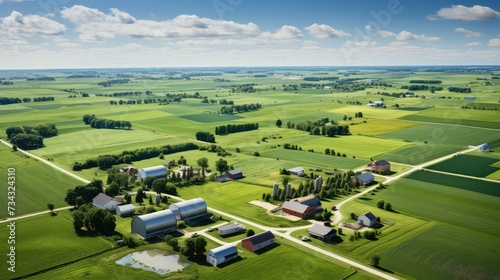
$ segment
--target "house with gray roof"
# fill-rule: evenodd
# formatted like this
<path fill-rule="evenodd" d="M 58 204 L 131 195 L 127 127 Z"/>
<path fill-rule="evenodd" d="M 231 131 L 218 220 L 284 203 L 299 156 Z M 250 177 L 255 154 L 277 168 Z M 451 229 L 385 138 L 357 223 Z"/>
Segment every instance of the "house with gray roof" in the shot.
<path fill-rule="evenodd" d="M 333 228 L 318 224 L 314 224 L 311 228 L 308 229 L 308 234 L 312 237 L 319 239 L 325 242 L 330 242 L 333 238 L 337 236 L 337 231 Z"/>

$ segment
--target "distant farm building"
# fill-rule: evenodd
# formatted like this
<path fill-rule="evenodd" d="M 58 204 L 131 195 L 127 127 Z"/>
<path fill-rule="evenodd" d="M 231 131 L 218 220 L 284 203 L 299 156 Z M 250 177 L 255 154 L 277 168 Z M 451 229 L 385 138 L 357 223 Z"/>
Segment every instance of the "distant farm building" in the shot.
<path fill-rule="evenodd" d="M 314 224 L 310 229 L 309 227 L 308 233 L 310 236 L 321 240 L 328 243 L 329 242 L 337 235 L 337 231 L 333 228 L 318 224 Z"/>
<path fill-rule="evenodd" d="M 240 224 L 237 222 L 236 222 L 218 228 L 218 234 L 221 236 L 223 236 L 241 232 L 246 231 L 246 227 L 244 225 Z"/>
<path fill-rule="evenodd" d="M 120 168 L 120 172 L 128 173 L 131 174 L 135 174 L 137 173 L 137 169 L 133 168 L 135 167 L 129 166 L 128 167 L 124 167 Z"/>
<path fill-rule="evenodd" d="M 489 150 L 489 145 L 487 143 L 483 143 L 485 144 L 482 144 L 477 147 L 479 151 L 486 152 L 490 151 Z"/>
<path fill-rule="evenodd" d="M 103 193 L 99 193 L 96 197 L 93 198 L 93 205 L 101 209 L 108 210 L 115 210 L 118 205 L 122 203 L 121 202 L 114 198 L 110 197 Z"/>
<path fill-rule="evenodd" d="M 250 251 L 254 252 L 258 250 L 262 249 L 268 246 L 275 244 L 275 237 L 270 230 L 265 232 L 251 236 L 242 240 L 242 247 Z"/>
<path fill-rule="evenodd" d="M 177 220 L 187 220 L 195 218 L 198 218 L 202 216 L 207 215 L 207 205 L 202 198 L 197 198 L 175 203 L 171 204 L 168 209 L 173 212 Z"/>
<path fill-rule="evenodd" d="M 471 101 L 476 100 L 476 97 L 472 96 L 465 96 L 464 99 L 465 100 Z"/>
<path fill-rule="evenodd" d="M 144 168 L 139 169 L 138 174 L 138 178 L 142 180 L 143 180 L 148 177 L 164 178 L 168 176 L 168 172 L 165 166 L 161 165 L 160 166 L 156 166 L 152 167 Z"/>
<path fill-rule="evenodd" d="M 374 181 L 375 177 L 373 174 L 367 172 L 359 175 L 353 176 L 351 178 L 352 182 L 355 183 L 357 182 L 361 185 L 366 185 Z"/>
<path fill-rule="evenodd" d="M 390 164 L 388 161 L 384 160 L 379 160 L 381 161 L 375 161 L 367 165 L 372 172 L 376 172 L 383 173 L 387 171 L 390 171 Z"/>
<path fill-rule="evenodd" d="M 116 214 L 120 216 L 129 216 L 134 214 L 135 212 L 135 208 L 133 204 L 128 204 L 124 205 L 121 205 L 116 207 Z"/>
<path fill-rule="evenodd" d="M 282 208 L 282 212 L 302 218 L 307 218 L 313 215 L 318 212 L 320 212 L 323 210 L 321 202 L 315 194 L 312 194 L 307 196 L 294 199 L 289 201 L 284 201 Z"/>
<path fill-rule="evenodd" d="M 367 212 L 364 214 L 359 216 L 357 220 L 361 224 L 368 227 L 371 227 L 377 223 L 376 217 L 371 212 Z"/>
<path fill-rule="evenodd" d="M 175 214 L 170 210 L 164 210 L 156 212 L 138 216 L 133 219 L 131 223 L 131 229 L 132 233 L 135 233 L 146 239 L 156 236 L 161 236 L 169 232 L 175 231 L 176 229 L 177 220 Z"/>
<path fill-rule="evenodd" d="M 299 167 L 294 167 L 296 168 L 292 168 L 287 171 L 292 175 L 296 175 L 301 177 L 306 176 L 304 169 L 305 168 Z"/>
<path fill-rule="evenodd" d="M 234 259 L 238 257 L 238 253 L 236 248 L 234 245 L 228 244 L 227 244 L 207 251 L 206 261 L 214 266 L 216 266 Z"/>
<path fill-rule="evenodd" d="M 234 179 L 238 179 L 243 178 L 243 174 L 241 170 L 231 170 L 226 173 L 227 178 L 234 180 Z"/>
<path fill-rule="evenodd" d="M 368 103 L 367 106 L 368 107 L 384 107 L 384 102 L 382 101 L 376 101 L 372 103 Z"/>

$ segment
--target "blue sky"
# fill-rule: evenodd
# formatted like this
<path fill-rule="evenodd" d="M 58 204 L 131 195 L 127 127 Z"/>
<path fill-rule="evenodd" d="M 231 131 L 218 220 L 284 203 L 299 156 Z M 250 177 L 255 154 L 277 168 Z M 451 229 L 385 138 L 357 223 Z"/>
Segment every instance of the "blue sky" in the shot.
<path fill-rule="evenodd" d="M 75 68 L 220 66 L 329 66 L 384 65 L 463 65 L 500 64 L 500 1 L 428 1 L 406 0 L 342 1 L 210 0 L 118 1 L 86 1 L 54 0 L 50 1 L 0 0 L 0 50 L 3 54 L 0 60 L 0 69 Z"/>

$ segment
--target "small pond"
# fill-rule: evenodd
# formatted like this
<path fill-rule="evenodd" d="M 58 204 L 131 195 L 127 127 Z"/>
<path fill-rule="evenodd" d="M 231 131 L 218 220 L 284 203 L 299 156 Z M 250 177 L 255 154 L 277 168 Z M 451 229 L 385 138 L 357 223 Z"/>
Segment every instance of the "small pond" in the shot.
<path fill-rule="evenodd" d="M 164 275 L 168 273 L 181 270 L 185 267 L 189 265 L 189 263 L 180 262 L 178 254 L 170 255 L 166 255 L 167 252 L 160 250 L 154 249 L 152 250 L 147 250 L 139 252 L 135 252 L 128 255 L 116 261 L 115 263 L 120 265 L 133 267 L 155 272 L 161 275 Z"/>

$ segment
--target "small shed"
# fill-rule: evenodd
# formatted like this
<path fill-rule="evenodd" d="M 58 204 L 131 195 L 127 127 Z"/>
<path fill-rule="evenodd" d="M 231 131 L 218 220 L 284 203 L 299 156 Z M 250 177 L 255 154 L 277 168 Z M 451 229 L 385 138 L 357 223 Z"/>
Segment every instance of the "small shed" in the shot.
<path fill-rule="evenodd" d="M 246 230 L 246 228 L 244 225 L 240 224 L 237 222 L 236 222 L 218 228 L 218 234 L 221 236 L 229 235 L 232 234 L 242 232 Z"/>
<path fill-rule="evenodd" d="M 476 97 L 474 96 L 465 96 L 464 99 L 465 100 L 471 101 L 476 100 Z"/>
<path fill-rule="evenodd" d="M 371 171 L 376 172 L 382 173 L 388 171 L 390 171 L 390 164 L 388 161 L 384 160 L 378 160 L 380 161 L 375 161 L 370 164 L 369 163 L 370 169 Z"/>
<path fill-rule="evenodd" d="M 241 170 L 231 170 L 227 172 L 226 175 L 229 179 L 238 179 L 243 178 L 243 174 Z"/>
<path fill-rule="evenodd" d="M 253 252 L 262 249 L 275 243 L 275 237 L 271 231 L 267 231 L 265 232 L 251 236 L 242 240 L 242 247 Z"/>
<path fill-rule="evenodd" d="M 116 214 L 120 216 L 129 216 L 134 214 L 135 212 L 135 208 L 133 204 L 125 204 L 127 205 L 123 205 L 117 206 L 116 210 Z"/>
<path fill-rule="evenodd" d="M 287 171 L 292 175 L 296 175 L 302 177 L 306 175 L 305 172 L 304 168 L 300 167 L 294 167 L 296 168 L 292 168 Z"/>
<path fill-rule="evenodd" d="M 356 176 L 352 176 L 351 179 L 353 183 L 354 183 L 358 182 L 361 185 L 366 185 L 374 181 L 375 177 L 373 174 L 367 172 Z"/>
<path fill-rule="evenodd" d="M 309 228 L 308 232 L 310 236 L 321 240 L 328 243 L 329 242 L 337 235 L 337 231 L 333 228 L 318 224 L 314 224 L 311 228 Z"/>
<path fill-rule="evenodd" d="M 238 254 L 236 246 L 231 244 L 227 244 L 222 246 L 211 249 L 207 251 L 206 261 L 214 266 L 227 262 L 234 259 L 238 257 Z"/>
<path fill-rule="evenodd" d="M 372 227 L 373 225 L 377 224 L 377 221 L 375 215 L 370 212 L 366 212 L 365 214 L 358 216 L 358 223 L 368 227 Z"/>
<path fill-rule="evenodd" d="M 488 152 L 489 150 L 489 145 L 487 143 L 483 143 L 485 144 L 482 144 L 478 146 L 478 150 L 484 152 Z"/>
<path fill-rule="evenodd" d="M 148 177 L 164 178 L 168 176 L 168 172 L 165 166 L 161 165 L 157 166 L 139 169 L 138 174 L 138 178 L 142 180 L 143 180 Z"/>
<path fill-rule="evenodd" d="M 103 193 L 99 193 L 96 197 L 94 197 L 92 201 L 94 206 L 98 207 L 98 208 L 111 211 L 116 209 L 116 207 L 122 202 L 117 201 L 116 199 L 109 196 Z"/>

